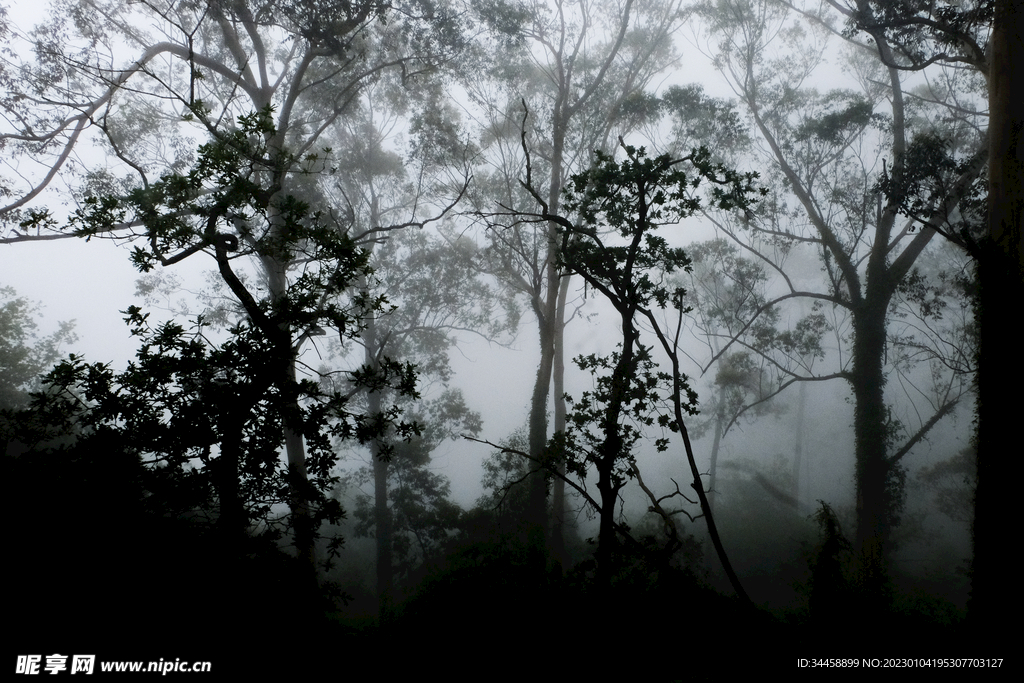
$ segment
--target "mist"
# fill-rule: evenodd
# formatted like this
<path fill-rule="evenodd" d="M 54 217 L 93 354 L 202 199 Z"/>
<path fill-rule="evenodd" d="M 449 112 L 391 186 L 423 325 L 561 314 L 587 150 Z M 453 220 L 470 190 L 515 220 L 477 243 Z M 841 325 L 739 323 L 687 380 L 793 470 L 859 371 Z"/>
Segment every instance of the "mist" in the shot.
<path fill-rule="evenodd" d="M 18 674 L 140 670 L 320 674 L 342 670 L 335 651 L 372 657 L 377 673 L 465 672 L 527 657 L 537 673 L 707 676 L 741 657 L 772 668 L 872 667 L 891 656 L 915 666 L 1003 666 L 1011 603 L 984 588 L 1002 575 L 1005 504 L 983 482 L 1012 481 L 989 454 L 1007 445 L 978 426 L 1013 421 L 985 417 L 987 377 L 1017 379 L 992 350 L 984 316 L 1007 318 L 1020 283 L 997 245 L 989 192 L 1013 173 L 991 164 L 989 126 L 999 121 L 993 79 L 1005 56 L 988 48 L 1001 20 L 989 2 L 894 8 L 888 3 L 605 1 L 146 3 L 59 0 L 46 9 L 0 8 L 3 167 L 0 171 L 0 422 L 14 538 L 13 650 Z M 995 263 L 1006 280 L 985 290 L 981 279 Z"/>

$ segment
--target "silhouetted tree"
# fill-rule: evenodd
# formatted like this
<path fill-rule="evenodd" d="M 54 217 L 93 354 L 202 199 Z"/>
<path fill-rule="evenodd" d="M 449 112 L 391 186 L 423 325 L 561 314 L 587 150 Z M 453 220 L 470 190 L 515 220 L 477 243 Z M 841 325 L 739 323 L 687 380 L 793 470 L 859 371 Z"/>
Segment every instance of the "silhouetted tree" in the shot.
<path fill-rule="evenodd" d="M 685 17 L 678 0 L 612 3 L 589 0 L 560 0 L 552 4 L 536 3 L 526 6 L 500 3 L 484 5 L 483 17 L 499 40 L 484 79 L 472 74 L 469 91 L 483 112 L 484 161 L 491 169 L 478 175 L 476 210 L 487 219 L 491 271 L 509 287 L 527 298 L 538 325 L 541 356 L 530 402 L 529 445 L 535 477 L 531 479 L 528 513 L 535 530 L 531 542 L 539 552 L 544 549 L 546 539 L 548 482 L 543 464 L 548 437 L 549 393 L 553 394 L 553 434 L 564 431 L 566 407 L 562 399 L 564 363 L 562 348 L 570 274 L 557 269 L 559 241 L 555 224 L 524 223 L 501 213 L 533 210 L 533 200 L 519 184 L 523 167 L 520 139 L 525 136 L 533 152 L 533 177 L 551 212 L 556 213 L 570 175 L 589 167 L 593 149 L 607 151 L 617 136 L 639 128 L 658 108 L 646 90 L 654 77 L 673 62 L 672 35 Z M 557 564 L 563 562 L 564 480 L 554 477 L 551 546 Z M 524 129 L 523 106 L 533 112 Z"/>
<path fill-rule="evenodd" d="M 1 102 L 10 125 L 0 136 L 8 154 L 36 165 L 7 184 L 9 201 L 0 210 L 10 230 L 0 241 L 7 243 L 68 236 L 53 229 L 63 221 L 50 213 L 41 199 L 59 177 L 70 179 L 84 155 L 75 154 L 88 138 L 113 162 L 83 169 L 84 182 L 69 183 L 82 211 L 102 214 L 106 201 L 123 201 L 132 192 L 177 192 L 178 207 L 163 206 L 171 223 L 176 209 L 203 202 L 204 187 L 192 187 L 198 198 L 155 178 L 167 174 L 182 179 L 197 157 L 194 135 L 227 149 L 250 142 L 254 155 L 239 154 L 209 172 L 231 176 L 235 191 L 248 192 L 245 181 L 260 186 L 252 203 L 233 216 L 225 208 L 239 209 L 230 197 L 219 208 L 206 203 L 211 226 L 203 234 L 159 235 L 154 264 L 177 248 L 216 247 L 218 229 L 232 236 L 243 253 L 255 256 L 265 277 L 273 308 L 288 308 L 291 285 L 307 276 L 295 272 L 310 254 L 296 260 L 296 241 L 288 232 L 303 213 L 318 214 L 322 231 L 345 232 L 351 225 L 318 201 L 331 168 L 324 133 L 349 112 L 363 90 L 389 71 L 399 71 L 409 83 L 426 78 L 461 49 L 460 16 L 446 3 L 411 1 L 398 7 L 367 0 L 353 3 L 233 2 L 155 4 L 67 0 L 35 31 L 34 51 L 20 51 L 18 78 L 7 81 L 12 92 Z M 296 484 L 293 501 L 298 551 L 313 572 L 316 564 L 312 525 L 303 496 L 307 446 L 291 421 L 285 425 L 285 446 Z M 300 382 L 291 347 L 299 351 L 311 328 L 281 329 L 274 342 L 281 381 L 291 385 Z M 142 224 L 142 215 L 132 221 L 106 211 L 107 223 L 90 225 L 92 236 L 122 238 Z M 240 298 L 247 315 L 259 326 L 259 306 Z M 239 138 L 238 122 L 247 116 L 252 125 L 242 124 L 253 140 Z M 136 53 L 126 66 L 120 61 L 125 49 Z M 247 225 L 256 213 L 262 226 Z M 217 263 L 223 276 L 226 257 Z"/>
<path fill-rule="evenodd" d="M 12 287 L 0 287 L 0 409 L 10 409 L 22 407 L 28 398 L 28 391 L 37 388 L 38 379 L 60 356 L 61 346 L 75 341 L 74 324 L 70 322 L 60 323 L 58 330 L 50 335 L 41 338 L 37 333 L 40 308 L 23 297 L 19 297 Z"/>
<path fill-rule="evenodd" d="M 1006 400 L 1005 388 L 1019 386 L 1024 379 L 1019 363 L 1007 360 L 1015 358 L 1017 332 L 1012 329 L 1014 317 L 1006 312 L 1017 309 L 1024 294 L 1024 106 L 1019 95 L 1024 84 L 1024 9 L 1018 1 L 994 0 L 994 27 L 991 39 L 990 92 L 988 228 L 980 249 L 979 272 L 979 325 L 980 329 L 977 485 L 975 502 L 972 613 L 978 624 L 997 623 L 1015 613 L 1017 605 L 1011 604 L 997 587 L 1014 582 L 1011 546 L 1006 543 L 1006 522 L 1013 514 L 1014 490 L 1006 446 L 1017 442 L 1016 418 L 1011 401 Z"/>
<path fill-rule="evenodd" d="M 712 162 L 707 149 L 696 149 L 678 160 L 666 154 L 648 159 L 645 151 L 620 142 L 626 157 L 621 163 L 596 150 L 597 163 L 590 171 L 574 175 L 561 209 L 575 220 L 551 212 L 542 196 L 533 188 L 528 148 L 525 184 L 542 210 L 536 216 L 555 223 L 560 231 L 559 265 L 579 275 L 619 312 L 621 339 L 619 350 L 608 357 L 591 356 L 576 358 L 577 365 L 595 376 L 595 390 L 585 393 L 569 417 L 572 427 L 565 437 L 564 452 L 568 471 L 582 478 L 590 466 L 598 472 L 600 526 L 597 555 L 599 587 L 610 586 L 617 543 L 615 511 L 620 489 L 630 477 L 639 476 L 633 452 L 646 427 L 657 426 L 682 435 L 696 493 L 718 554 L 737 592 L 748 602 L 721 544 L 684 423 L 683 412 L 695 413 L 696 396 L 679 367 L 678 334 L 674 342 L 667 337 L 655 311 L 671 308 L 683 319 L 685 290 L 666 286 L 666 276 L 691 264 L 683 249 L 671 247 L 657 228 L 674 224 L 698 211 L 706 201 L 722 209 L 747 207 L 755 200 L 754 174 L 743 175 Z M 671 372 L 659 372 L 650 348 L 641 344 L 638 317 L 646 319 L 672 363 Z M 659 451 L 668 449 L 668 437 L 655 440 Z M 667 414 L 658 410 L 663 401 L 672 407 Z M 697 192 L 702 184 L 708 188 L 706 200 Z M 660 508 L 659 500 L 649 493 L 655 510 Z M 609 236 L 599 233 L 602 225 L 611 229 Z"/>
<path fill-rule="evenodd" d="M 900 49 L 880 27 L 869 31 L 871 42 L 862 42 L 838 24 L 870 17 L 869 3 L 814 5 L 722 1 L 710 8 L 706 18 L 718 45 L 717 63 L 746 108 L 772 171 L 761 174 L 772 183 L 772 196 L 755 214 L 719 213 L 718 229 L 759 257 L 784 280 L 787 291 L 767 302 L 762 312 L 791 300 L 808 299 L 834 312 L 819 330 L 849 341 L 837 372 L 810 372 L 791 349 L 769 356 L 795 380 L 842 378 L 853 391 L 857 505 L 856 546 L 862 558 L 867 587 L 881 597 L 886 580 L 888 540 L 902 505 L 903 458 L 939 420 L 951 413 L 970 386 L 969 331 L 961 325 L 936 326 L 934 318 L 908 296 L 908 286 L 935 234 L 956 234 L 978 218 L 977 196 L 986 158 L 979 116 L 936 90 L 920 100 L 905 91 Z M 844 39 L 858 65 L 853 75 L 862 89 L 821 92 L 806 86 L 832 36 Z M 909 400 L 927 400 L 929 405 L 915 428 L 907 428 L 886 396 L 886 377 L 896 375 L 904 386 L 917 386 L 911 370 L 918 361 L 931 364 L 933 383 L 906 393 Z M 787 267 L 787 258 L 803 250 L 815 255 L 825 275 L 824 288 L 805 285 Z M 776 37 L 791 30 L 802 39 L 786 46 L 788 58 L 775 57 Z M 961 296 L 935 282 L 939 298 Z M 970 98 L 978 83 L 968 81 L 961 95 Z M 905 314 L 921 322 L 896 323 Z"/>

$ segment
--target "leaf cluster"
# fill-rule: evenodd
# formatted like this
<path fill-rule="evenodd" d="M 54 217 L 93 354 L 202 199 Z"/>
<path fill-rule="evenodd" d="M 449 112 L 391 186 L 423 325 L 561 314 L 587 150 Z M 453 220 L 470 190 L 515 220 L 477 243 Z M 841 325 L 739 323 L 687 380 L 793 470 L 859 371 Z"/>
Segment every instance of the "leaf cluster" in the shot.
<path fill-rule="evenodd" d="M 934 494 L 934 502 L 938 510 L 955 521 L 971 523 L 977 476 L 976 454 L 973 448 L 965 448 L 952 457 L 921 469 L 917 474 L 917 481 Z"/>
<path fill-rule="evenodd" d="M 937 131 L 921 132 L 914 137 L 904 153 L 902 170 L 898 173 L 884 174 L 876 182 L 874 190 L 886 197 L 899 213 L 928 225 L 926 219 L 944 199 L 954 193 L 953 188 L 975 161 L 969 157 L 957 157 L 953 143 Z M 986 198 L 984 177 L 979 177 L 963 195 L 959 205 L 961 222 L 957 233 L 971 244 L 982 228 L 982 217 Z"/>
<path fill-rule="evenodd" d="M 672 122 L 672 138 L 685 149 L 691 148 L 696 144 L 705 146 L 720 157 L 726 156 L 747 144 L 749 136 L 744 122 L 733 102 L 707 95 L 699 84 L 688 84 L 684 86 L 670 86 L 662 96 L 659 102 L 661 112 L 667 114 Z"/>
<path fill-rule="evenodd" d="M 169 174 L 124 196 L 106 196 L 88 201 L 71 220 L 74 231 L 85 236 L 105 234 L 113 222 L 131 221 L 143 229 L 135 234 L 134 262 L 144 273 L 158 264 L 171 266 L 201 251 L 212 254 L 221 278 L 244 313 L 223 342 L 212 342 L 202 317 L 190 331 L 171 321 L 151 329 L 147 315 L 135 306 L 126 311 L 126 321 L 142 342 L 135 361 L 122 373 L 72 357 L 47 377 L 48 387 L 36 400 L 54 403 L 65 415 L 62 422 L 89 439 L 95 433 L 118 439 L 178 489 L 189 490 L 188 505 L 217 517 L 236 495 L 244 504 L 244 525 L 283 534 L 290 520 L 275 513 L 275 507 L 298 499 L 311 501 L 314 523 L 340 519 L 341 507 L 326 494 L 335 486 L 336 440 L 356 440 L 364 444 L 385 434 L 415 435 L 419 426 L 404 419 L 397 405 L 370 416 L 352 407 L 350 397 L 366 390 L 385 390 L 397 396 L 418 397 L 415 365 L 386 359 L 349 372 L 343 389 L 329 389 L 325 383 L 296 377 L 294 366 L 302 341 L 329 326 L 336 329 L 343 344 L 358 336 L 365 314 L 378 314 L 386 303 L 385 297 L 367 294 L 345 297 L 355 283 L 371 276 L 368 253 L 285 188 L 289 175 L 295 174 L 296 160 L 285 151 L 274 151 L 269 141 L 276 133 L 270 108 L 237 118 L 237 128 L 200 147 L 194 167 L 186 174 Z M 239 257 L 255 257 L 265 264 L 272 279 L 276 269 L 299 264 L 302 272 L 265 292 L 250 288 L 232 267 Z M 287 431 L 302 437 L 306 445 L 306 478 L 290 474 L 279 453 Z"/>
<path fill-rule="evenodd" d="M 633 477 L 632 468 L 636 446 L 644 438 L 647 429 L 656 426 L 665 431 L 678 432 L 679 428 L 667 407 L 667 394 L 673 386 L 671 375 L 658 370 L 648 347 L 638 346 L 628 368 L 622 368 L 622 354 L 616 351 L 606 358 L 593 354 L 572 359 L 576 365 L 593 376 L 595 388 L 582 394 L 578 401 L 566 395 L 567 402 L 572 408 L 568 415 L 564 449 L 567 471 L 584 479 L 589 466 L 604 466 L 606 459 L 615 459 L 616 466 L 612 474 L 615 486 L 620 487 L 628 479 Z M 617 451 L 613 457 L 607 452 L 608 406 L 613 401 L 619 405 L 620 423 L 615 427 Z M 687 411 L 696 415 L 697 396 L 687 385 Z M 655 446 L 660 453 L 668 449 L 669 443 L 666 437 L 655 439 Z M 620 373 L 628 377 L 625 387 L 617 386 Z"/>
<path fill-rule="evenodd" d="M 857 2 L 857 9 L 849 13 L 845 35 L 850 36 L 861 30 L 875 36 L 884 36 L 898 54 L 900 69 L 921 69 L 934 62 L 967 62 L 977 66 L 985 64 L 984 43 L 994 17 L 994 0 L 901 0 L 894 2 L 886 0 L 878 2 Z"/>
<path fill-rule="evenodd" d="M 45 337 L 39 336 L 37 318 L 39 314 L 39 306 L 22 297 L 18 297 L 12 287 L 0 287 L 0 408 L 19 408 L 27 399 L 29 390 L 33 389 L 38 377 L 59 357 L 61 345 L 75 341 L 72 323 L 62 323 L 57 331 Z"/>
<path fill-rule="evenodd" d="M 80 446 L 117 443 L 124 452 L 136 454 L 146 466 L 150 490 L 170 508 L 201 515 L 213 522 L 223 514 L 226 456 L 237 451 L 237 487 L 245 515 L 244 526 L 279 537 L 288 530 L 289 520 L 277 511 L 290 500 L 290 488 L 295 484 L 280 455 L 286 412 L 296 410 L 285 394 L 299 394 L 298 414 L 287 416 L 289 424 L 297 425 L 307 444 L 308 496 L 314 508 L 316 520 L 337 523 L 345 512 L 328 494 L 337 481 L 333 473 L 337 460 L 334 439 L 370 440 L 382 430 L 413 432 L 415 425 L 399 422 L 396 415 L 373 419 L 350 409 L 348 396 L 323 392 L 314 381 L 283 386 L 265 360 L 271 345 L 258 329 L 242 324 L 232 329 L 230 340 L 215 346 L 205 336 L 201 319 L 189 330 L 172 321 L 150 328 L 146 314 L 133 307 L 126 312 L 126 320 L 142 342 L 135 358 L 123 372 L 73 356 L 57 365 L 44 379 L 44 390 L 33 394 L 31 410 L 36 421 L 59 433 L 72 435 Z M 411 391 L 410 380 L 404 371 L 396 377 L 383 369 L 372 381 L 394 381 L 396 391 Z M 40 434 L 32 443 L 38 447 L 52 437 L 53 432 Z M 368 379 L 366 373 L 353 373 L 354 384 Z"/>
<path fill-rule="evenodd" d="M 479 414 L 469 410 L 460 391 L 448 389 L 435 399 L 407 406 L 409 416 L 417 426 L 416 434 L 404 434 L 393 427 L 377 435 L 379 450 L 378 457 L 387 462 L 387 495 L 392 525 L 392 546 L 398 572 L 409 574 L 427 562 L 441 550 L 462 521 L 462 509 L 450 499 L 450 482 L 446 476 L 436 473 L 430 466 L 431 453 L 444 441 L 465 433 L 477 434 L 481 426 Z M 378 520 L 373 498 L 361 492 L 356 498 L 354 516 L 357 522 L 356 535 L 370 537 L 375 536 Z M 374 467 L 366 466 L 353 473 L 342 483 L 360 486 L 370 484 L 374 478 Z"/>
<path fill-rule="evenodd" d="M 286 189 L 286 174 L 293 173 L 297 162 L 286 151 L 272 152 L 267 140 L 276 134 L 269 108 L 238 117 L 238 129 L 199 147 L 196 163 L 187 174 L 169 173 L 156 182 L 136 189 L 125 196 L 90 197 L 71 219 L 71 228 L 76 234 L 87 237 L 108 234 L 113 226 L 142 226 L 134 235 L 133 263 L 144 274 L 158 265 L 171 266 L 201 251 L 213 254 L 223 280 L 251 320 L 269 334 L 271 329 L 333 327 L 343 336 L 357 330 L 361 309 L 384 305 L 382 300 L 351 300 L 348 306 L 341 302 L 354 281 L 370 273 L 369 254 L 297 196 Z M 267 262 L 306 264 L 284 293 L 271 300 L 255 298 L 234 272 L 230 263 L 244 257 L 255 257 Z M 318 159 L 310 173 L 321 167 Z"/>
<path fill-rule="evenodd" d="M 743 210 L 755 202 L 757 174 L 738 172 L 712 160 L 710 151 L 705 148 L 694 149 L 687 157 L 675 159 L 666 153 L 650 159 L 645 149 L 622 144 L 627 156 L 623 161 L 595 150 L 596 163 L 590 170 L 573 176 L 564 193 L 563 205 L 566 212 L 578 216 L 577 222 L 564 232 L 560 257 L 562 266 L 580 274 L 603 293 L 625 306 L 646 306 L 652 299 L 662 308 L 680 297 L 681 289 L 670 291 L 664 280 L 665 275 L 690 269 L 690 260 L 683 249 L 670 246 L 664 237 L 654 233 L 659 227 L 676 224 L 709 205 L 722 210 Z M 623 245 L 608 243 L 597 233 L 600 226 L 607 226 L 624 241 Z"/>

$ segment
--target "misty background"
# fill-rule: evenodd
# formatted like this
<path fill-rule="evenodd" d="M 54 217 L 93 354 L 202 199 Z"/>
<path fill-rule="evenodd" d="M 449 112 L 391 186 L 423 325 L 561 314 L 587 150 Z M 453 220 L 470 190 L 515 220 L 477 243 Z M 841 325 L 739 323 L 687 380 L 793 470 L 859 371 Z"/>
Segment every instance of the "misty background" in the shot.
<path fill-rule="evenodd" d="M 81 554 L 73 566 L 47 552 L 24 562 L 19 575 L 49 609 L 79 597 L 119 638 L 115 647 L 76 617 L 57 624 L 31 596 L 18 603 L 22 650 L 91 646 L 121 653 L 177 647 L 236 662 L 243 647 L 201 638 L 188 614 L 135 616 L 137 601 L 183 601 L 238 635 L 255 622 L 282 634 L 282 652 L 345 641 L 383 650 L 391 638 L 427 652 L 442 635 L 483 642 L 476 623 L 494 617 L 493 632 L 522 641 L 605 642 L 609 636 L 571 631 L 579 618 L 625 630 L 628 644 L 646 642 L 628 623 L 684 619 L 688 603 L 706 620 L 707 638 L 732 624 L 747 634 L 777 627 L 764 647 L 847 647 L 865 636 L 850 613 L 891 635 L 910 628 L 949 644 L 966 631 L 971 573 L 978 351 L 976 247 L 986 233 L 991 2 L 918 4 L 592 0 L 433 2 L 118 2 L 59 0 L 43 11 L 20 2 L 3 8 L 0 350 L 6 460 L 23 543 L 62 533 Z M 672 360 L 695 395 L 673 388 Z M 155 546 L 186 549 L 165 565 Z"/>

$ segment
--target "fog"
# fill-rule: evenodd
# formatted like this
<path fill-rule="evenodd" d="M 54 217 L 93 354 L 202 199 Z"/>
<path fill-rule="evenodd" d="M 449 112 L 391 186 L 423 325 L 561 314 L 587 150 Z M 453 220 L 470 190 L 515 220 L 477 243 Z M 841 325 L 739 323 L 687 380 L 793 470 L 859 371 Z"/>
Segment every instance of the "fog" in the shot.
<path fill-rule="evenodd" d="M 470 669 L 527 652 L 558 652 L 537 670 L 604 675 L 636 667 L 633 652 L 661 652 L 639 670 L 674 679 L 720 671 L 732 657 L 758 654 L 771 669 L 833 656 L 860 668 L 881 657 L 1007 657 L 970 600 L 978 358 L 976 242 L 985 231 L 987 97 L 983 55 L 921 57 L 943 43 L 925 28 L 917 38 L 876 25 L 844 4 L 541 1 L 366 3 L 137 3 L 61 0 L 39 15 L 20 5 L 2 13 L 0 220 L 0 417 L 19 545 L 16 579 L 24 589 L 12 612 L 19 672 L 64 670 L 44 654 L 96 654 L 98 662 L 188 659 L 247 674 L 339 672 L 336 652 L 370 655 L 381 674 Z M 984 12 L 965 23 L 972 41 L 987 45 L 992 19 Z M 709 655 L 700 664 L 673 653 L 684 643 Z M 261 659 L 251 647 L 270 638 Z"/>

